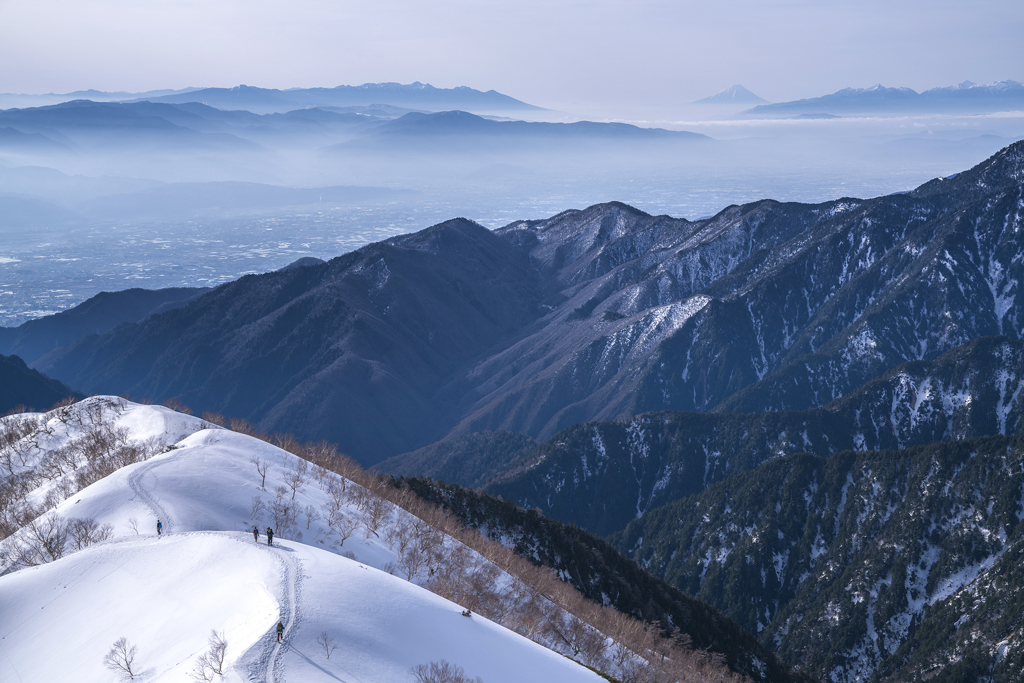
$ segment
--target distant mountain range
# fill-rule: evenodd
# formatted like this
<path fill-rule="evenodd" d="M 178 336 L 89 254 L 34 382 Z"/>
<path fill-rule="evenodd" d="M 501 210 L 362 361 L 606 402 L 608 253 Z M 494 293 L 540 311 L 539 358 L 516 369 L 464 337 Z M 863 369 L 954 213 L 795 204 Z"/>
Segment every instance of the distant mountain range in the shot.
<path fill-rule="evenodd" d="M 275 159 L 276 149 L 323 148 L 346 152 L 389 146 L 402 148 L 432 146 L 441 138 L 445 149 L 462 144 L 474 149 L 486 141 L 517 145 L 583 141 L 589 144 L 661 142 L 708 140 L 706 136 L 689 132 L 647 128 L 619 123 L 575 122 L 570 124 L 515 121 L 496 121 L 458 110 L 435 113 L 409 112 L 395 118 L 395 110 L 371 108 L 380 115 L 310 108 L 262 115 L 244 111 L 227 111 L 191 101 L 180 103 L 156 102 L 107 103 L 81 100 L 43 107 L 0 111 L 0 149 L 49 155 L 86 150 L 101 154 L 145 150 L 179 155 L 200 152 L 213 155 L 247 155 L 264 159 Z"/>
<path fill-rule="evenodd" d="M 808 115 L 856 116 L 861 115 L 897 115 L 935 113 L 983 113 L 1024 109 L 1024 84 L 1010 80 L 992 84 L 980 85 L 967 81 L 955 86 L 935 88 L 920 93 L 908 88 L 890 88 L 879 85 L 866 89 L 847 88 L 825 96 L 788 102 L 761 105 L 742 112 L 740 116 L 753 117 L 786 118 Z"/>
<path fill-rule="evenodd" d="M 601 123 L 585 121 L 565 123 L 511 121 L 496 121 L 462 111 L 450 111 L 435 113 L 410 113 L 391 121 L 384 122 L 360 137 L 333 146 L 324 151 L 337 154 L 347 154 L 360 151 L 391 150 L 403 153 L 410 151 L 424 151 L 433 153 L 472 152 L 500 149 L 522 150 L 532 148 L 550 151 L 552 146 L 573 146 L 591 149 L 596 145 L 604 147 L 612 145 L 668 145 L 712 140 L 702 134 L 653 128 L 645 128 L 623 123 Z"/>
<path fill-rule="evenodd" d="M 339 86 L 331 88 L 299 88 L 280 90 L 241 85 L 233 88 L 188 88 L 180 90 L 157 90 L 140 93 L 108 92 L 89 90 L 65 94 L 29 95 L 0 94 L 0 107 L 25 106 L 39 106 L 84 99 L 100 102 L 133 102 L 144 101 L 180 104 L 197 102 L 223 110 L 246 110 L 258 114 L 285 113 L 296 109 L 334 107 L 350 108 L 386 105 L 414 110 L 441 111 L 456 109 L 485 112 L 502 111 L 543 111 L 537 107 L 492 90 L 484 92 L 463 86 L 452 88 L 436 88 L 428 84 L 415 82 L 410 84 L 388 83 L 369 83 L 358 86 Z"/>
<path fill-rule="evenodd" d="M 694 104 L 757 104 L 766 103 L 768 101 L 756 95 L 741 85 L 736 84 L 716 94 L 696 101 Z"/>

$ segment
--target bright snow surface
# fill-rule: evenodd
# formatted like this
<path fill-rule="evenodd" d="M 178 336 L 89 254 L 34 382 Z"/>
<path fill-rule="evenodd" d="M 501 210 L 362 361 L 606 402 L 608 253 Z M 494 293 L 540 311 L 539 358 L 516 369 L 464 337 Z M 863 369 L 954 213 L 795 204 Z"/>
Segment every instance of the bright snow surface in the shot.
<path fill-rule="evenodd" d="M 254 543 L 250 513 L 254 495 L 269 502 L 297 457 L 256 439 L 222 429 L 199 429 L 202 422 L 160 407 L 129 405 L 115 422 L 138 439 L 156 439 L 178 447 L 144 462 L 125 467 L 65 500 L 56 510 L 65 517 L 91 518 L 115 527 L 113 539 L 51 563 L 0 576 L 0 681 L 112 681 L 101 660 L 117 638 L 125 637 L 138 648 L 136 663 L 144 681 L 183 681 L 206 646 L 211 629 L 223 632 L 228 643 L 226 681 L 342 681 L 356 683 L 412 681 L 411 666 L 446 659 L 488 683 L 531 681 L 600 681 L 591 671 L 476 614 L 464 618 L 461 607 L 399 577 L 373 568 L 398 559 L 385 543 L 359 530 L 343 544 L 358 560 L 335 555 L 319 521 L 301 518 L 297 526 L 309 544 L 277 538 L 269 548 L 264 534 Z M 322 504 L 327 496 L 313 480 L 297 492 L 293 501 L 301 506 Z M 272 463 L 264 492 L 251 456 L 260 455 Z M 337 646 L 328 659 L 316 639 L 325 630 Z M 279 618 L 286 626 L 284 642 L 279 648 L 273 632 Z M 154 534 L 158 515 L 164 525 L 163 538 Z M 257 520 L 262 531 L 268 525 L 265 512 Z M 56 433 L 49 446 L 59 445 L 62 435 Z"/>

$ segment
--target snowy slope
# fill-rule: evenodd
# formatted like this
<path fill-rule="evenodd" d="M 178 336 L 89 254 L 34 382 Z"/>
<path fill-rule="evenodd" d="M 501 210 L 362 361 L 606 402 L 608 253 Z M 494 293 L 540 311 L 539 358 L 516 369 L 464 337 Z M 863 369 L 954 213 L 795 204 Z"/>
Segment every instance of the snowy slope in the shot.
<path fill-rule="evenodd" d="M 468 674 L 491 681 L 595 681 L 599 678 L 576 664 L 481 617 L 463 618 L 459 607 L 408 582 L 343 557 L 287 540 L 271 548 L 253 543 L 251 535 L 228 532 L 187 532 L 158 539 L 154 536 L 118 541 L 94 547 L 49 564 L 0 578 L 0 608 L 6 628 L 0 640 L 0 681 L 111 681 L 111 676 L 100 661 L 113 642 L 122 635 L 139 648 L 138 661 L 147 681 L 181 681 L 190 672 L 196 657 L 205 651 L 210 628 L 225 631 L 231 672 L 225 681 L 410 681 L 409 668 L 439 658 L 460 664 Z M 339 645 L 328 660 L 315 638 L 325 629 Z M 283 647 L 277 648 L 272 631 L 280 617 L 288 627 Z"/>
<path fill-rule="evenodd" d="M 411 681 L 410 667 L 442 658 L 489 682 L 534 680 L 597 681 L 598 677 L 577 664 L 477 615 L 462 617 L 462 608 L 408 581 L 377 569 L 399 560 L 386 542 L 359 529 L 342 544 L 323 520 L 300 518 L 271 547 L 253 542 L 252 526 L 274 524 L 266 508 L 253 516 L 253 500 L 325 509 L 330 493 L 315 480 L 279 496 L 276 492 L 301 459 L 255 438 L 217 428 L 165 408 L 125 403 L 101 416 L 131 440 L 147 442 L 164 453 L 120 469 L 65 499 L 55 510 L 63 518 L 91 518 L 114 529 L 111 539 L 53 562 L 0 576 L 0 614 L 4 615 L 0 644 L 0 681 L 112 680 L 101 660 L 116 639 L 123 636 L 136 645 L 144 680 L 182 681 L 203 652 L 211 629 L 225 632 L 230 681 Z M 91 422 L 51 418 L 50 433 L 36 439 L 40 446 L 25 453 L 25 467 L 38 466 L 47 455 L 87 433 Z M 338 645 L 329 659 L 315 640 L 325 630 Z M 279 618 L 287 625 L 285 644 L 278 648 L 271 633 Z M 271 463 L 264 488 L 252 459 L 255 455 Z M 110 399 L 94 398 L 73 407 L 78 416 Z M 31 495 L 41 502 L 60 479 L 49 482 Z M 360 511 L 344 504 L 340 513 L 356 519 Z M 164 537 L 155 536 L 156 519 L 163 521 Z"/>

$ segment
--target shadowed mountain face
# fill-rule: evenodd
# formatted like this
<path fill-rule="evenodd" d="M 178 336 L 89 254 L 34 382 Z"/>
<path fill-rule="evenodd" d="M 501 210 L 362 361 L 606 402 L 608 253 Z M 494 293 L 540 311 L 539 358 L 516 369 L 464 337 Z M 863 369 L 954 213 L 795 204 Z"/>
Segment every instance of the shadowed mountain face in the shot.
<path fill-rule="evenodd" d="M 44 354 L 71 343 L 87 335 L 105 333 L 123 322 L 136 322 L 149 316 L 179 307 L 207 292 L 210 288 L 170 288 L 158 290 L 148 290 L 136 288 L 113 293 L 103 292 L 68 310 L 49 316 L 29 321 L 15 328 L 0 328 L 0 353 L 14 354 L 31 363 Z"/>
<path fill-rule="evenodd" d="M 369 461 L 441 438 L 452 417 L 449 406 L 433 400 L 439 386 L 463 364 L 537 317 L 538 287 L 526 255 L 487 229 L 459 218 L 419 233 L 375 244 L 326 263 L 245 278 L 218 288 L 185 307 L 95 338 L 85 338 L 45 364 L 63 376 L 72 376 L 91 389 L 154 397 L 177 396 L 193 407 L 251 419 L 266 429 L 295 432 L 306 438 L 327 438 Z"/>
<path fill-rule="evenodd" d="M 20 357 L 12 356 L 0 355 L 0 416 L 21 406 L 26 407 L 31 410 L 47 410 L 60 401 L 68 397 L 83 398 L 81 394 L 75 392 L 63 384 L 29 368 Z"/>
<path fill-rule="evenodd" d="M 305 437 L 332 438 L 366 463 L 420 447 L 451 432 L 505 430 L 543 439 L 574 423 L 666 409 L 687 411 L 803 409 L 823 405 L 906 361 L 936 357 L 983 334 L 1019 338 L 1024 320 L 1017 284 L 1021 276 L 1015 236 L 1020 229 L 1024 147 L 1020 142 L 966 173 L 927 184 L 910 194 L 809 205 L 765 201 L 727 209 L 711 219 L 696 222 L 652 216 L 615 202 L 542 220 L 518 222 L 494 232 L 460 219 L 411 235 L 375 244 L 321 266 L 245 278 L 218 289 L 181 310 L 71 346 L 40 366 L 81 389 L 181 399 L 195 407 L 248 417 L 265 429 L 288 429 Z"/>

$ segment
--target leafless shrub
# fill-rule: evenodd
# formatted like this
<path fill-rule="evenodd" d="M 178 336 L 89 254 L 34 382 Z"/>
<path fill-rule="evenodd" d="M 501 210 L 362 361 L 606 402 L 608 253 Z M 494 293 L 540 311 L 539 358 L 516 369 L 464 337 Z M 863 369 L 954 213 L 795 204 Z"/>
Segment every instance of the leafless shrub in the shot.
<path fill-rule="evenodd" d="M 428 664 L 422 664 L 412 667 L 410 671 L 418 683 L 484 683 L 480 677 L 471 678 L 466 675 L 463 668 L 442 659 Z"/>
<path fill-rule="evenodd" d="M 120 637 L 113 645 L 103 659 L 103 663 L 105 667 L 111 670 L 121 678 L 127 680 L 133 679 L 137 672 L 137 668 L 134 663 L 137 652 L 137 647 L 128 642 L 125 637 Z"/>
<path fill-rule="evenodd" d="M 192 410 L 186 405 L 176 398 L 171 398 L 163 402 L 164 406 L 174 411 L 187 415 L 192 415 Z"/>
<path fill-rule="evenodd" d="M 337 646 L 333 638 L 330 637 L 326 630 L 320 633 L 317 638 L 317 643 L 323 647 L 327 659 L 329 660 L 332 653 L 336 648 Z"/>
<path fill-rule="evenodd" d="M 260 438 L 260 434 L 251 423 L 243 419 L 235 418 L 229 418 L 228 423 L 229 429 L 236 432 L 255 437 Z"/>
<path fill-rule="evenodd" d="M 227 644 L 223 632 L 211 631 L 208 641 L 209 650 L 198 657 L 190 674 L 193 680 L 205 682 L 213 681 L 215 676 L 223 676 Z"/>
<path fill-rule="evenodd" d="M 203 411 L 201 414 L 201 419 L 206 422 L 220 427 L 225 428 L 228 426 L 226 419 L 221 414 L 208 411 Z"/>
<path fill-rule="evenodd" d="M 127 523 L 130 528 L 139 536 L 138 524 L 138 520 L 133 517 L 129 518 Z"/>

